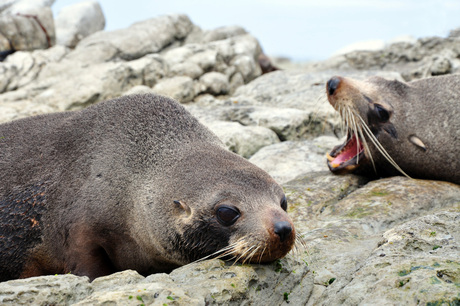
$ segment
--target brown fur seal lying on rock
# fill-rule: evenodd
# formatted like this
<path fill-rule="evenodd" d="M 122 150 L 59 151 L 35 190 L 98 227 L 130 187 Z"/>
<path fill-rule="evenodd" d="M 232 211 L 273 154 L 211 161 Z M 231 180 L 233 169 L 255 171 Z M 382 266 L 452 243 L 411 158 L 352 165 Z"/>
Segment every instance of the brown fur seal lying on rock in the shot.
<path fill-rule="evenodd" d="M 389 176 L 401 173 L 410 177 L 443 180 L 460 184 L 460 164 L 459 160 L 460 140 L 460 74 L 423 79 L 407 83 L 375 77 L 362 81 L 339 77 L 333 77 L 327 83 L 327 95 L 330 103 L 338 111 L 345 122 L 347 130 L 347 139 L 344 144 L 333 149 L 328 155 L 328 165 L 333 174 L 354 171 L 375 176 Z"/>
<path fill-rule="evenodd" d="M 52 114 L 17 120 L 0 126 L 0 280 L 69 272 L 94 278 L 125 269 L 133 269 L 142 274 L 167 271 L 210 255 L 250 262 L 270 262 L 287 254 L 294 245 L 296 236 L 293 224 L 286 213 L 287 205 L 286 198 L 280 186 L 265 172 L 237 155 L 226 150 L 218 138 L 187 112 L 181 105 L 167 98 L 151 95 L 136 95 L 103 102 L 80 111 Z"/>

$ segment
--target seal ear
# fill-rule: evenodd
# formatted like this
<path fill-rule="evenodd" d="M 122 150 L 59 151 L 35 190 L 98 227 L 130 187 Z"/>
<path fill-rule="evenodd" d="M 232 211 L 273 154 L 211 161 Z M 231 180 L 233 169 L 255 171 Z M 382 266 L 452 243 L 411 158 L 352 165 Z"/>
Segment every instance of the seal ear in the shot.
<path fill-rule="evenodd" d="M 184 211 L 188 216 L 191 215 L 191 210 L 189 206 L 185 203 L 181 201 L 177 200 L 172 201 L 176 204 L 176 207 Z"/>
<path fill-rule="evenodd" d="M 425 144 L 421 141 L 420 137 L 419 139 L 416 135 L 410 135 L 409 140 L 410 142 L 424 151 L 426 151 L 427 150 Z"/>

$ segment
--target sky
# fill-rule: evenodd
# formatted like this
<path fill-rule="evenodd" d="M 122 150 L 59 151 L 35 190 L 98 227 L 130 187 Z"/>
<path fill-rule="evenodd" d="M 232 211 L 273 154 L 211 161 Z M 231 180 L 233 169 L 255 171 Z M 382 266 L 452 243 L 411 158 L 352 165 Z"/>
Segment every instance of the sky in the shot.
<path fill-rule="evenodd" d="M 446 37 L 451 29 L 460 27 L 460 0 L 291 0 L 233 0 L 227 1 L 207 0 L 99 0 L 106 19 L 106 30 L 113 30 L 127 27 L 135 22 L 167 14 L 180 13 L 188 15 L 192 22 L 203 29 L 208 30 L 223 26 L 237 25 L 241 26 L 258 39 L 265 53 L 271 56 L 282 56 L 298 61 L 327 59 L 339 49 L 356 42 L 374 40 L 388 41 L 404 35 L 410 35 L 416 38 L 431 36 Z M 84 0 L 57 0 L 53 6 L 53 13 L 57 15 L 61 8 Z"/>

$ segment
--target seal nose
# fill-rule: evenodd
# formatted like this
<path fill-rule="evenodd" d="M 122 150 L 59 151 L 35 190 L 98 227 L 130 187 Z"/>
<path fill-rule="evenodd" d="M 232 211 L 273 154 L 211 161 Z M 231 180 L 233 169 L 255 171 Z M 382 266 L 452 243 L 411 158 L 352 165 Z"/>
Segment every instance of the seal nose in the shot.
<path fill-rule="evenodd" d="M 280 237 L 280 241 L 283 242 L 286 240 L 292 231 L 292 228 L 289 222 L 285 221 L 283 221 L 275 223 L 274 228 L 274 232 Z"/>
<path fill-rule="evenodd" d="M 327 89 L 328 93 L 330 96 L 334 94 L 340 84 L 341 80 L 339 77 L 332 77 L 327 83 Z"/>

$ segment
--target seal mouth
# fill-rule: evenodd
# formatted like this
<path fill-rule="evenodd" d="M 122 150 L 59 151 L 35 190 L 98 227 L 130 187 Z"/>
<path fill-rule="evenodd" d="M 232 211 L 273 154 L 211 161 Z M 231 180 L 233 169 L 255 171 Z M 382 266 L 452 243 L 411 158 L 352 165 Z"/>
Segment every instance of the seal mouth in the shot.
<path fill-rule="evenodd" d="M 355 133 L 348 132 L 346 141 L 341 145 L 334 147 L 330 153 L 327 153 L 328 165 L 330 171 L 334 173 L 338 173 L 342 171 L 351 171 L 355 169 L 359 166 L 359 163 L 365 159 L 364 149 L 363 142 Z"/>

